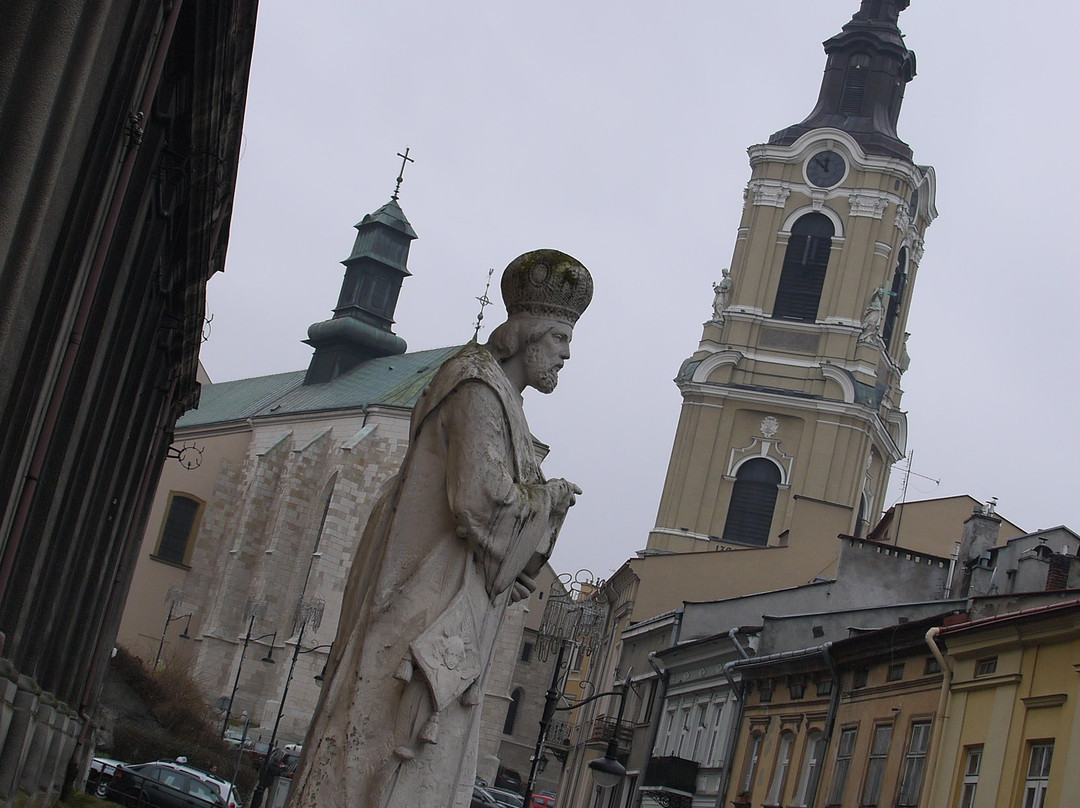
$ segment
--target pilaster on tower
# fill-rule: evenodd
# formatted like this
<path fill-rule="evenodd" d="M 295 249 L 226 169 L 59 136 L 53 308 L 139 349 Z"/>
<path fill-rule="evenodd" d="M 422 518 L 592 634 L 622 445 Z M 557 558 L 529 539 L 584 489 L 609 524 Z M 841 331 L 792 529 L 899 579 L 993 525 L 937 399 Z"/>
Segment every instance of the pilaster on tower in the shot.
<path fill-rule="evenodd" d="M 713 318 L 705 324 L 699 348 L 683 365 L 676 380 L 684 398 L 656 525 L 649 538 L 650 551 L 688 551 L 788 545 L 804 554 L 808 565 L 834 547 L 837 534 L 860 534 L 883 507 L 890 467 L 906 453 L 906 415 L 900 408 L 902 375 L 907 368 L 906 325 L 926 228 L 936 216 L 934 170 L 911 162 L 911 149 L 895 135 L 904 84 L 914 75 L 914 62 L 895 23 L 907 0 L 866 0 L 842 32 L 825 43 L 828 61 L 817 106 L 806 120 L 749 149 L 751 171 L 730 268 L 730 282 L 717 292 Z"/>

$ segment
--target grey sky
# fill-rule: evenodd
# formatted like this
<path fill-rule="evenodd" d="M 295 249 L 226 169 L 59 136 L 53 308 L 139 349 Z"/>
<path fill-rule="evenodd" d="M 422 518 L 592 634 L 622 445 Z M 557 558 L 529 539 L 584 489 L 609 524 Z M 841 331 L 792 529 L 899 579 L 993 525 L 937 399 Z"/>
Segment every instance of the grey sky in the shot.
<path fill-rule="evenodd" d="M 210 281 L 208 309 L 215 319 L 202 359 L 215 382 L 302 368 L 312 352 L 302 341 L 308 325 L 330 316 L 359 218 L 388 201 L 405 145 L 417 161 L 407 169 L 400 203 L 417 232 L 395 329 L 415 350 L 467 341 L 487 274 L 526 250 L 551 246 L 577 256 L 595 275 L 596 297 L 576 329 L 572 358 L 554 395 L 526 394 L 533 432 L 553 447 L 545 470 L 578 482 L 585 492 L 569 516 L 553 562 L 560 571 L 586 567 L 604 578 L 644 544 L 655 515 L 681 399 L 671 379 L 696 346 L 711 308 L 711 284 L 730 261 L 749 169 L 745 148 L 804 118 L 815 102 L 825 60 L 821 44 L 849 20 L 859 0 L 613 2 L 501 0 L 294 3 L 266 0 L 261 5 L 227 271 Z M 937 168 L 939 218 L 928 231 L 909 324 L 912 365 L 904 381 L 915 470 L 942 483 L 912 477 L 908 499 L 963 493 L 1000 499 L 1001 513 L 1028 530 L 1064 523 L 1080 528 L 1080 501 L 1072 492 L 1079 439 L 1073 416 L 1076 301 L 1080 292 L 1070 191 L 1078 174 L 1075 44 L 1080 5 L 1046 0 L 913 0 L 900 25 L 918 58 L 918 76 L 908 87 L 898 131 L 920 162 Z M 501 305 L 486 320 L 499 322 Z"/>

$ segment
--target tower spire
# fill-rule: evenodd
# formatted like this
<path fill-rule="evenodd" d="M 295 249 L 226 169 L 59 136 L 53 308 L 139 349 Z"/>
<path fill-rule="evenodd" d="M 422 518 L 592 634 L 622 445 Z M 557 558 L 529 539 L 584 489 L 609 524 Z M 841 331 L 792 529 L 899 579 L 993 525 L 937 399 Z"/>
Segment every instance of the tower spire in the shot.
<path fill-rule="evenodd" d="M 346 269 L 338 301 L 331 319 L 313 324 L 309 328 L 306 343 L 315 348 L 304 383 L 309 384 L 328 382 L 362 362 L 373 358 L 403 354 L 407 348 L 405 340 L 393 332 L 394 316 L 402 281 L 411 274 L 407 267 L 410 242 L 418 237 L 397 202 L 406 162 L 413 162 L 406 147 L 401 166 L 392 198 L 376 211 L 365 216 L 355 227 L 358 232 L 350 256 L 342 262 Z"/>
<path fill-rule="evenodd" d="M 775 133 L 768 143 L 775 145 L 789 145 L 810 130 L 826 127 L 836 128 L 850 133 L 867 153 L 911 159 L 912 151 L 897 135 L 896 128 L 906 84 L 914 78 L 916 71 L 915 54 L 905 46 L 898 24 L 899 14 L 909 6 L 909 0 L 862 0 L 860 8 L 838 34 L 823 43 L 827 60 L 818 100 L 814 109 L 804 121 Z"/>

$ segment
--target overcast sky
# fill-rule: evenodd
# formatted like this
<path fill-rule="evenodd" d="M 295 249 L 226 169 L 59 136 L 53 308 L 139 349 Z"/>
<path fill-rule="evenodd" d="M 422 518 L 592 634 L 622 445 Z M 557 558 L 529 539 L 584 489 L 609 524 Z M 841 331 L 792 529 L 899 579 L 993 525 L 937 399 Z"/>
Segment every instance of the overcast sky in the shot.
<path fill-rule="evenodd" d="M 303 343 L 308 325 L 331 316 L 355 234 L 352 225 L 390 199 L 404 147 L 412 150 L 400 201 L 416 232 L 395 326 L 412 350 L 462 343 L 469 339 L 489 267 L 499 272 L 518 253 L 546 246 L 581 259 L 595 277 L 596 297 L 576 329 L 572 357 L 551 397 L 528 391 L 526 409 L 534 434 L 552 446 L 545 471 L 578 482 L 585 492 L 569 516 L 552 563 L 560 572 L 585 567 L 604 578 L 645 543 L 655 515 L 681 402 L 672 377 L 696 347 L 711 309 L 712 283 L 730 263 L 749 169 L 746 149 L 807 115 L 816 101 L 825 59 L 821 44 L 849 20 L 859 0 L 671 1 L 499 0 L 292 3 L 263 0 L 260 11 L 226 272 L 208 285 L 212 330 L 201 357 L 214 382 L 305 368 L 312 350 Z M 919 70 L 908 88 L 898 129 L 919 163 L 937 168 L 939 219 L 929 228 L 908 324 L 912 364 L 903 381 L 916 472 L 908 499 L 961 494 L 1000 498 L 999 512 L 1028 530 L 1065 523 L 1080 530 L 1080 497 L 1073 491 L 1079 438 L 1075 420 L 1078 275 L 1071 194 L 1078 172 L 1075 36 L 1080 27 L 1080 4 L 1048 0 L 915 0 L 899 21 Z M 895 471 L 889 505 L 899 497 L 900 472 Z M 501 322 L 501 304 L 485 322 Z"/>

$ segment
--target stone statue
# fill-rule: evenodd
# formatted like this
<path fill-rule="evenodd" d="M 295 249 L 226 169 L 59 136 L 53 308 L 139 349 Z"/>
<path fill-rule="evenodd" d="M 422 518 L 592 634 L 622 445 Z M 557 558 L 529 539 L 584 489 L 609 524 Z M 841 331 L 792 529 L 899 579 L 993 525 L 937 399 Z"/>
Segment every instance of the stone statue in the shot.
<path fill-rule="evenodd" d="M 540 250 L 517 257 L 503 273 L 501 285 L 509 316 L 483 347 L 472 341 L 443 365 L 419 399 L 412 414 L 409 446 L 399 473 L 388 482 L 375 505 L 353 560 L 323 689 L 287 805 L 296 808 L 468 808 L 472 795 L 482 697 L 497 630 L 509 602 L 527 597 L 535 587 L 533 579 L 548 558 L 564 518 L 581 489 L 565 479 L 545 480 L 538 464 L 520 396 L 526 386 L 550 394 L 570 353 L 573 326 L 592 298 L 592 276 L 574 258 L 553 250 Z"/>
<path fill-rule="evenodd" d="M 713 319 L 719 321 L 723 321 L 723 313 L 729 306 L 733 292 L 734 283 L 730 277 L 730 270 L 726 268 L 722 270 L 722 280 L 718 283 L 713 284 L 714 293 L 715 293 L 713 304 Z"/>
<path fill-rule="evenodd" d="M 886 296 L 893 294 L 883 286 L 875 289 L 862 317 L 862 333 L 860 339 L 865 340 L 871 339 L 880 332 L 880 327 L 884 318 L 884 303 Z"/>
<path fill-rule="evenodd" d="M 899 363 L 899 367 L 901 374 L 905 373 L 910 367 L 911 358 L 907 348 L 908 340 L 910 336 L 910 332 L 905 332 L 901 346 L 901 353 Z"/>

